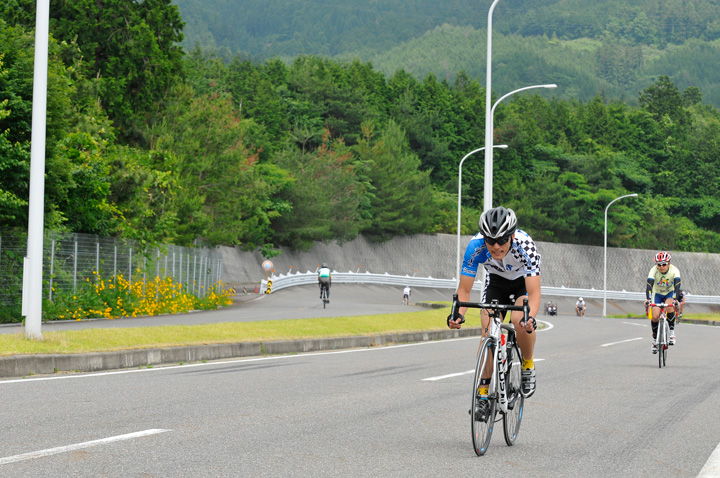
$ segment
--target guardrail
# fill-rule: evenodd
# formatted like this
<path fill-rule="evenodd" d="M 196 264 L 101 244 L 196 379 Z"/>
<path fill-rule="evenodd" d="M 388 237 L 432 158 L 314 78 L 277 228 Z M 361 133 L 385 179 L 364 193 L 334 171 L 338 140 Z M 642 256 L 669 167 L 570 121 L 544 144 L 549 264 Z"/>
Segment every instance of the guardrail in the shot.
<path fill-rule="evenodd" d="M 357 273 L 351 271 L 344 273 L 333 271 L 332 276 L 333 283 L 374 284 L 449 289 L 455 290 L 457 286 L 457 279 L 440 279 L 429 277 L 417 277 L 406 275 L 374 274 L 369 272 Z M 289 287 L 301 285 L 317 284 L 317 273 L 309 271 L 305 273 L 293 273 L 273 275 L 267 280 L 262 281 L 261 292 L 268 293 Z M 578 297 L 602 299 L 604 295 L 604 290 L 541 286 L 542 295 L 565 297 Z M 611 300 L 632 300 L 643 301 L 645 297 L 645 292 L 612 291 L 608 289 L 606 297 Z M 687 301 L 698 304 L 710 304 L 720 305 L 720 296 L 687 295 Z M 483 287 L 482 282 L 476 281 L 473 287 L 474 291 L 481 291 Z"/>

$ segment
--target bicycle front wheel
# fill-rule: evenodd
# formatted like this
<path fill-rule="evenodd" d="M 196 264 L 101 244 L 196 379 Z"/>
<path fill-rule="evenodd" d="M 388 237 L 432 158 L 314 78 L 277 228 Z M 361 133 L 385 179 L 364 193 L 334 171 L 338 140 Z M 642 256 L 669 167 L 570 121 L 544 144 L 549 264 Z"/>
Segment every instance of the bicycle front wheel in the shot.
<path fill-rule="evenodd" d="M 504 434 L 505 440 L 508 446 L 512 446 L 516 440 L 518 435 L 524 410 L 524 397 L 522 393 L 521 372 L 522 356 L 517 344 L 513 343 L 512 347 L 508 347 L 507 351 L 508 355 L 507 359 L 508 367 L 506 375 L 506 387 L 508 399 L 508 410 L 504 415 L 503 422 Z"/>
<path fill-rule="evenodd" d="M 658 365 L 661 369 L 663 365 L 663 358 L 665 351 L 666 334 L 665 333 L 665 323 L 662 317 L 659 323 L 657 334 L 656 345 L 658 353 Z"/>
<path fill-rule="evenodd" d="M 488 448 L 494 427 L 496 411 L 496 400 L 493 393 L 488 393 L 488 400 L 480 400 L 478 393 L 481 378 L 483 374 L 489 367 L 490 360 L 493 360 L 492 348 L 488 339 L 484 339 L 478 357 L 473 386 L 471 407 L 470 411 L 471 419 L 471 429 L 474 451 L 479 456 L 484 455 Z"/>
<path fill-rule="evenodd" d="M 666 320 L 663 323 L 663 337 L 662 348 L 659 355 L 661 355 L 662 359 L 662 366 L 666 366 L 666 361 L 669 342 L 669 326 Z"/>

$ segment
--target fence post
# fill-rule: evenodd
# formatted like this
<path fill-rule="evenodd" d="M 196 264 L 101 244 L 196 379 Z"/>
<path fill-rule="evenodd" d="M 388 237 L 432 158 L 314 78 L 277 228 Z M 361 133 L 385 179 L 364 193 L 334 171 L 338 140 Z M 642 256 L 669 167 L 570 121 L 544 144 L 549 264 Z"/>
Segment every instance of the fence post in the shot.
<path fill-rule="evenodd" d="M 75 236 L 74 245 L 74 255 L 73 276 L 73 291 L 74 295 L 76 293 L 77 271 L 77 264 L 78 246 L 77 239 Z"/>
<path fill-rule="evenodd" d="M 100 246 L 99 242 L 96 242 L 96 265 L 95 269 L 96 275 L 96 282 L 100 275 L 99 259 L 100 251 Z"/>
<path fill-rule="evenodd" d="M 174 283 L 176 279 L 175 276 L 175 260 L 176 262 L 175 253 L 175 248 L 173 245 L 173 249 L 172 258 L 173 256 L 172 263 L 172 278 L 173 282 L 172 297 L 175 297 L 175 288 Z"/>
<path fill-rule="evenodd" d="M 156 301 L 160 300 L 159 299 L 160 271 L 160 253 L 159 248 L 157 248 L 156 269 L 155 285 L 156 287 Z"/>
<path fill-rule="evenodd" d="M 197 296 L 198 294 L 196 292 L 196 279 L 197 259 L 197 254 L 194 255 L 193 266 L 193 293 L 196 293 Z"/>
<path fill-rule="evenodd" d="M 51 253 L 50 268 L 49 283 L 48 300 L 52 302 L 53 282 L 54 269 L 55 243 L 54 238 L 51 242 Z"/>
<path fill-rule="evenodd" d="M 206 258 L 202 255 L 200 256 L 199 279 L 199 296 L 204 298 L 205 286 L 205 269 L 204 265 L 206 262 Z"/>
<path fill-rule="evenodd" d="M 220 287 L 221 282 L 222 278 L 222 260 L 218 258 L 218 263 L 217 278 L 216 282 L 218 287 L 218 292 L 221 292 Z"/>
<path fill-rule="evenodd" d="M 130 247 L 129 250 L 129 262 L 128 269 L 129 267 L 128 282 L 128 287 L 131 288 L 132 284 L 132 247 Z"/>
<path fill-rule="evenodd" d="M 113 270 L 113 282 L 115 282 L 115 280 L 117 273 L 117 244 L 114 244 L 114 251 Z"/>
<path fill-rule="evenodd" d="M 204 278 L 203 267 L 204 258 L 201 254 L 200 259 L 200 263 L 198 273 L 198 297 L 203 297 L 204 288 L 203 287 L 203 276 Z"/>

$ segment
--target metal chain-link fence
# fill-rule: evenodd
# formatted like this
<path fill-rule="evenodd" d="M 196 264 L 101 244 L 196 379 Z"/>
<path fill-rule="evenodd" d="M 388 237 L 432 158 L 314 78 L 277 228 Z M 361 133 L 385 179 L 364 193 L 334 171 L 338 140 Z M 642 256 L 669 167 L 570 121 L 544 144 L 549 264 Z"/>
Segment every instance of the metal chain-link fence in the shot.
<path fill-rule="evenodd" d="M 216 250 L 198 249 L 169 245 L 148 249 L 133 241 L 83 234 L 47 232 L 44 238 L 43 291 L 44 298 L 52 301 L 55 294 L 62 293 L 75 293 L 83 282 L 122 276 L 127 282 L 145 284 L 158 278 L 163 280 L 169 277 L 179 286 L 178 290 L 203 297 L 217 286 L 222 277 L 223 259 Z M 27 250 L 27 237 L 22 234 L 0 234 L 0 318 L 18 313 L 22 298 L 23 259 Z"/>

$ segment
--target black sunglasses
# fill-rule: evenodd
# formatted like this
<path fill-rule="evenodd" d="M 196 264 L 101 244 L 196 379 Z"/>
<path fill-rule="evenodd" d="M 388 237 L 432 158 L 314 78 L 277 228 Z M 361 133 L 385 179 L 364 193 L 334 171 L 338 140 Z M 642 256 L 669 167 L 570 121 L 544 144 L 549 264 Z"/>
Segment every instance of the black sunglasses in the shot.
<path fill-rule="evenodd" d="M 512 235 L 507 235 L 497 238 L 495 238 L 485 237 L 485 243 L 489 245 L 496 245 L 494 244 L 502 245 L 506 244 L 510 239 Z"/>
<path fill-rule="evenodd" d="M 666 266 L 670 263 L 668 262 L 659 262 L 658 261 L 657 266 Z"/>

